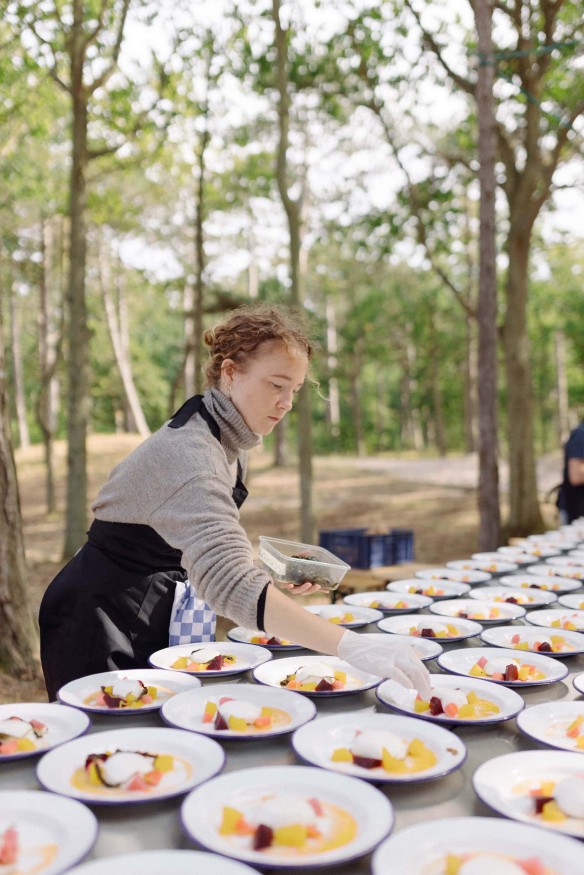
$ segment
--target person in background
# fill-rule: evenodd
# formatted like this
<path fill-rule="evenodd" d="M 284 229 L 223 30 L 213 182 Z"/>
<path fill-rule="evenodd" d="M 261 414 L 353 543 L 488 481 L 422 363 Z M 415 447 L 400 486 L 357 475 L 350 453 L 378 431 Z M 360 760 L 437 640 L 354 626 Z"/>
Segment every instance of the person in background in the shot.
<path fill-rule="evenodd" d="M 571 433 L 564 447 L 564 459 L 563 480 L 558 493 L 557 505 L 560 512 L 560 519 L 563 524 L 568 524 L 580 517 L 584 517 L 584 421 L 582 421 Z"/>
<path fill-rule="evenodd" d="M 244 452 L 259 444 L 292 408 L 294 398 L 307 377 L 313 347 L 290 313 L 280 308 L 262 305 L 235 310 L 224 322 L 205 332 L 204 338 L 209 351 L 204 395 L 191 397 L 170 420 L 115 467 L 92 506 L 94 517 L 85 544 L 49 585 L 40 606 L 41 658 L 49 700 L 55 698 L 60 687 L 73 679 L 109 670 L 147 667 L 149 654 L 169 646 L 169 632 L 184 591 L 201 607 L 190 615 L 188 641 L 213 640 L 213 612 L 218 612 L 242 626 L 294 641 L 312 650 L 346 659 L 355 667 L 393 680 L 430 698 L 429 673 L 409 644 L 382 634 L 362 635 L 343 629 L 307 611 L 274 585 L 269 574 L 254 564 L 252 547 L 239 520 L 239 508 L 247 495 L 244 483 Z M 315 592 L 319 587 L 307 582 L 287 587 L 294 596 Z"/>

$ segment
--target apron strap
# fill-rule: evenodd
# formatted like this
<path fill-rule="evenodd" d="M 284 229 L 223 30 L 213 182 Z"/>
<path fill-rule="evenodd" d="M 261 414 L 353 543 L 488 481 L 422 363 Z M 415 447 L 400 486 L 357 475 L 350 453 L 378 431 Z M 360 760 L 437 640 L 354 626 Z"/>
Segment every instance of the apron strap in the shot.
<path fill-rule="evenodd" d="M 167 427 L 178 429 L 182 427 L 197 413 L 204 419 L 214 437 L 220 441 L 220 430 L 218 424 L 212 416 L 207 410 L 204 404 L 202 395 L 195 395 L 186 401 L 172 417 Z"/>

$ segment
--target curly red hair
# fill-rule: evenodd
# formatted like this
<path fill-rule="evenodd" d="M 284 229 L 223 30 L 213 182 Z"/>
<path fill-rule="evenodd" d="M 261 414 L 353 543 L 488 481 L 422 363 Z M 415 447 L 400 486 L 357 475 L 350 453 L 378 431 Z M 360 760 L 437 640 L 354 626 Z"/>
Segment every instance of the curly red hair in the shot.
<path fill-rule="evenodd" d="M 293 355 L 304 354 L 310 362 L 313 352 L 313 347 L 304 330 L 301 315 L 284 307 L 267 304 L 261 304 L 241 307 L 231 312 L 225 320 L 204 332 L 204 340 L 209 349 L 209 358 L 205 370 L 206 381 L 209 386 L 218 387 L 221 377 L 221 366 L 226 359 L 230 359 L 237 365 L 244 367 L 247 360 L 254 358 L 260 346 L 267 342 L 279 342 Z"/>

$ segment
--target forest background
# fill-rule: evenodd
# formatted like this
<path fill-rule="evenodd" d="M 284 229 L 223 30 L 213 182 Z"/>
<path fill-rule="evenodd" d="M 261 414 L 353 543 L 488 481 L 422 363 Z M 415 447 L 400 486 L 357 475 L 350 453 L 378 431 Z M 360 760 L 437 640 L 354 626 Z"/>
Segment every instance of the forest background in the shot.
<path fill-rule="evenodd" d="M 509 466 L 509 483 L 501 538 L 544 527 L 535 460 L 560 445 L 584 408 L 584 355 L 582 118 L 584 98 L 581 4 L 567 0 L 452 1 L 441 0 L 176 2 L 165 0 L 3 0 L 0 29 L 0 235 L 2 440 L 0 454 L 4 502 L 1 566 L 2 593 L 0 663 L 21 672 L 36 644 L 34 624 L 19 608 L 25 604 L 24 556 L 12 452 L 42 446 L 42 495 L 34 491 L 48 521 L 64 512 L 64 558 L 84 541 L 88 502 L 88 434 L 150 433 L 184 398 L 199 389 L 203 328 L 231 307 L 253 300 L 291 303 L 305 310 L 319 347 L 314 373 L 321 392 L 303 392 L 288 427 L 265 442 L 276 467 L 298 457 L 301 516 L 296 534 L 312 540 L 319 520 L 313 501 L 313 458 L 342 453 L 355 456 L 484 454 L 485 448 Z M 491 316 L 482 293 L 485 230 L 479 198 L 486 189 L 478 135 L 489 110 L 477 85 L 488 72 L 492 104 L 494 245 L 491 264 L 495 296 Z M 500 510 L 497 469 L 485 487 Z M 488 410 L 480 390 L 493 383 L 495 408 Z M 65 472 L 56 468 L 55 446 L 66 445 Z M 488 52 L 481 40 L 481 13 L 488 11 Z"/>

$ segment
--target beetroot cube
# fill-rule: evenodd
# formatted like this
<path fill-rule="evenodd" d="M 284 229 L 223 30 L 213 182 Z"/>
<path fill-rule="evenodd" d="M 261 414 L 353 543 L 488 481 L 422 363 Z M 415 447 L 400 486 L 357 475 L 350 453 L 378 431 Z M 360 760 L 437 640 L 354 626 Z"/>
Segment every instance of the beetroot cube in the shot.
<path fill-rule="evenodd" d="M 215 718 L 214 725 L 215 729 L 220 730 L 226 730 L 229 728 L 227 723 L 219 711 L 218 710 Z"/>
<path fill-rule="evenodd" d="M 331 691 L 334 689 L 333 685 L 323 678 L 315 688 L 315 691 L 320 692 L 325 692 Z"/>
<path fill-rule="evenodd" d="M 383 762 L 379 759 L 366 757 L 355 755 L 353 753 L 353 760 L 354 764 L 363 768 L 370 769 L 379 767 Z"/>
<path fill-rule="evenodd" d="M 553 649 L 551 645 L 547 642 L 541 642 L 537 648 L 539 652 L 553 652 Z"/>
<path fill-rule="evenodd" d="M 206 670 L 213 670 L 211 671 L 221 670 L 223 667 L 224 657 L 220 654 L 213 658 L 207 665 Z"/>
<path fill-rule="evenodd" d="M 541 814 L 543 810 L 544 805 L 549 802 L 553 800 L 554 796 L 539 796 L 534 798 L 535 810 L 535 814 Z"/>
<path fill-rule="evenodd" d="M 433 696 L 430 700 L 430 709 L 429 707 L 430 712 L 434 717 L 444 712 L 443 706 L 440 698 Z"/>
<path fill-rule="evenodd" d="M 506 668 L 504 676 L 506 681 L 514 681 L 518 680 L 518 670 L 517 666 L 513 664 L 509 664 Z"/>
<path fill-rule="evenodd" d="M 435 632 L 432 628 L 422 628 L 420 632 L 421 637 L 430 637 L 428 638 L 436 637 Z"/>
<path fill-rule="evenodd" d="M 265 848 L 270 847 L 273 841 L 273 831 L 270 827 L 263 824 L 260 824 L 256 829 L 253 838 L 253 850 L 261 850 Z"/>

